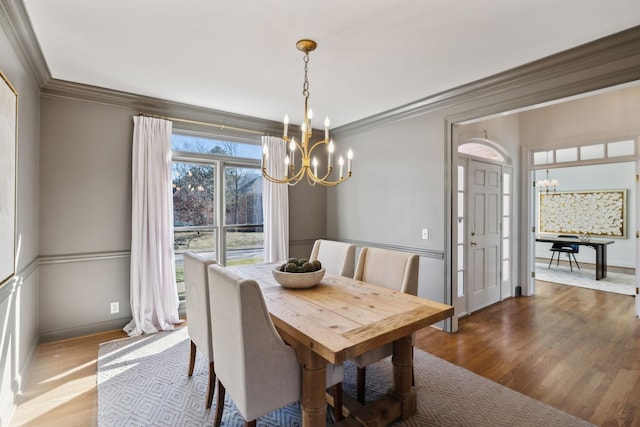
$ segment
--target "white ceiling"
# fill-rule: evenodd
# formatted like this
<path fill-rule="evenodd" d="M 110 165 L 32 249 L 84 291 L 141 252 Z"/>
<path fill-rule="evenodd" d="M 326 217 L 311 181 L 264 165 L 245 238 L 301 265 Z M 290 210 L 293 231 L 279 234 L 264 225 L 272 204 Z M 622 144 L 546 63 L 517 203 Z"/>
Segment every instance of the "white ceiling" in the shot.
<path fill-rule="evenodd" d="M 318 126 L 328 114 L 334 127 L 398 107 L 451 88 L 465 84 L 640 24 L 640 0 L 395 0 L 255 0 L 233 1 L 197 0 L 113 0 L 107 1 L 67 0 L 23 0 L 52 78 L 80 83 L 261 118 L 280 121 L 287 112 L 294 123 L 301 123 L 303 110 L 303 55 L 294 46 L 300 38 L 312 38 L 319 46 L 309 57 L 310 103 Z"/>

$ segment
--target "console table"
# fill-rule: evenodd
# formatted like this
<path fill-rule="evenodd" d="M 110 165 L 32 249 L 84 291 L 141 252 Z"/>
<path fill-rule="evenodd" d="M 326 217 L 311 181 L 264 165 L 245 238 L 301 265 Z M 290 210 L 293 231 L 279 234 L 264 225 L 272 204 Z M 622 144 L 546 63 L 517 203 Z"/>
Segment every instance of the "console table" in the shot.
<path fill-rule="evenodd" d="M 565 243 L 576 244 L 582 246 L 588 246 L 594 248 L 596 252 L 596 258 L 595 263 L 596 269 L 595 273 L 596 281 L 606 277 L 607 263 L 607 254 L 606 249 L 608 244 L 613 244 L 614 240 L 594 239 L 586 240 L 571 238 L 566 238 L 550 236 L 538 236 L 535 240 L 539 242 L 558 243 Z"/>

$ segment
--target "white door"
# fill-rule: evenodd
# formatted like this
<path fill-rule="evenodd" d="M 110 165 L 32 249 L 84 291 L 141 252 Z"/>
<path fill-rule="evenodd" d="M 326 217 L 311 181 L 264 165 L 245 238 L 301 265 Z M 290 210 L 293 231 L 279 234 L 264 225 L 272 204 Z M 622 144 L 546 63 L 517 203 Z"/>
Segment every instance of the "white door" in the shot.
<path fill-rule="evenodd" d="M 470 160 L 469 167 L 468 181 L 469 225 L 467 231 L 467 274 L 469 312 L 473 312 L 492 304 L 500 301 L 501 277 L 501 198 L 501 166 Z"/>

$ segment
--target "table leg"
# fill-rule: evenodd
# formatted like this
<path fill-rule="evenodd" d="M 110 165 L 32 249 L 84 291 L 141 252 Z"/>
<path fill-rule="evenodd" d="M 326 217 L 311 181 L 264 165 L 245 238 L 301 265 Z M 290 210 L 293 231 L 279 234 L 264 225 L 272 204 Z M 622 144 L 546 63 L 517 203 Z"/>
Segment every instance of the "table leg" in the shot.
<path fill-rule="evenodd" d="M 301 363 L 302 369 L 302 399 L 301 403 L 302 411 L 302 426 L 307 427 L 322 427 L 326 426 L 326 399 L 325 395 L 326 387 L 326 360 L 311 351 L 304 351 L 304 355 L 298 354 L 298 358 Z"/>
<path fill-rule="evenodd" d="M 596 281 L 606 277 L 606 266 L 607 262 L 606 249 L 606 245 L 595 245 L 596 255 Z"/>
<path fill-rule="evenodd" d="M 392 361 L 393 367 L 394 385 L 391 394 L 401 402 L 402 419 L 406 419 L 417 413 L 417 404 L 416 395 L 412 386 L 413 364 L 413 349 L 411 336 L 407 336 L 394 341 L 393 346 L 393 354 Z"/>

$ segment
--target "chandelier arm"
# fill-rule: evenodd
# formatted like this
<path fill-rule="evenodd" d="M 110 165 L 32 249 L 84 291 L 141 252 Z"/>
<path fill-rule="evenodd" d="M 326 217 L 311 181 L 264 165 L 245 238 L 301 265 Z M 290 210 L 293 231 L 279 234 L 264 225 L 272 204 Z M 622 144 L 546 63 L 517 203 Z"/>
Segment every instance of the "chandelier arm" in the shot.
<path fill-rule="evenodd" d="M 333 167 L 329 167 L 329 168 L 324 176 L 320 177 L 316 175 L 311 172 L 309 173 L 316 177 L 317 180 L 320 181 L 325 181 L 329 176 L 333 170 Z"/>
<path fill-rule="evenodd" d="M 311 154 L 317 146 L 323 144 L 325 145 L 329 143 L 329 140 L 325 138 L 326 139 L 324 139 L 317 141 L 311 145 L 311 148 L 310 148 L 308 153 L 310 157 Z"/>
<path fill-rule="evenodd" d="M 298 183 L 299 179 L 290 178 L 286 179 L 277 179 L 270 176 L 266 174 L 263 174 L 263 177 L 267 179 L 269 181 L 278 184 L 283 184 L 294 185 Z"/>
<path fill-rule="evenodd" d="M 347 180 L 351 177 L 351 173 L 348 173 L 347 175 L 340 179 L 336 181 L 326 181 L 314 180 L 314 182 L 326 187 L 332 187 L 337 185 Z"/>
<path fill-rule="evenodd" d="M 269 181 L 275 183 L 279 183 L 279 184 L 283 183 L 287 183 L 291 180 L 289 178 L 285 179 L 280 179 L 273 177 L 267 173 L 266 168 L 263 167 L 262 171 L 263 175 L 263 177 L 267 179 Z"/>

